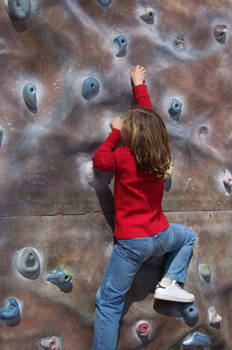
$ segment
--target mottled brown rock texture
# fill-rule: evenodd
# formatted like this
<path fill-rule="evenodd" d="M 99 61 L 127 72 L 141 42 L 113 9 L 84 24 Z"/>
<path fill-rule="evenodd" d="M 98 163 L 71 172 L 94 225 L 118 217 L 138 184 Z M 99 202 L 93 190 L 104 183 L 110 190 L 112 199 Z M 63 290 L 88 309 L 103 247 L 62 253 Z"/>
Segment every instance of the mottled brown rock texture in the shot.
<path fill-rule="evenodd" d="M 93 318 L 96 292 L 113 246 L 114 209 L 113 204 L 113 174 L 108 174 L 103 184 L 97 187 L 89 186 L 86 168 L 94 153 L 110 132 L 109 122 L 117 116 L 123 117 L 134 102 L 131 90 L 130 69 L 137 64 L 145 66 L 147 70 L 146 82 L 154 109 L 163 116 L 169 130 L 174 168 L 171 181 L 166 182 L 163 208 L 170 222 L 185 224 L 195 230 L 197 238 L 187 276 L 186 288 L 195 294 L 195 304 L 200 313 L 198 323 L 191 325 L 186 322 L 175 303 L 166 302 L 154 303 L 153 292 L 162 272 L 164 259 L 149 261 L 141 267 L 127 296 L 120 329 L 118 350 L 146 349 L 169 350 L 185 349 L 183 342 L 196 331 L 211 340 L 211 346 L 206 349 L 230 350 L 232 346 L 231 331 L 231 270 L 230 266 L 232 245 L 231 234 L 231 187 L 223 184 L 226 169 L 232 172 L 232 117 L 232 81 L 231 76 L 232 54 L 232 1 L 137 0 L 133 1 L 113 0 L 105 8 L 96 0 L 31 0 L 30 12 L 25 19 L 16 19 L 6 11 L 3 1 L 0 8 L 0 126 L 2 130 L 0 156 L 0 308 L 4 308 L 10 297 L 17 298 L 21 312 L 17 322 L 10 324 L 0 319 L 0 350 L 20 349 L 24 350 L 41 349 L 40 340 L 54 335 L 61 340 L 61 349 L 91 350 L 93 337 Z M 40 273 L 37 279 L 26 279 L 16 269 L 17 254 L 25 247 L 33 247 L 40 259 Z M 59 269 L 63 264 L 74 276 L 68 289 L 61 289 L 45 280 L 47 275 Z M 82 96 L 82 84 L 88 76 L 97 79 L 100 85 L 99 92 L 87 99 Z M 23 88 L 30 83 L 36 85 L 37 111 L 30 110 L 23 97 Z M 126 54 L 122 57 L 115 57 L 113 39 L 122 34 L 127 40 Z M 182 103 L 181 117 L 176 121 L 168 111 L 174 97 Z M 209 325 L 207 309 L 212 305 L 223 318 L 219 325 Z M 149 324 L 150 332 L 146 339 L 141 339 L 136 332 L 136 325 L 140 320 Z M 217 24 L 228 26 L 225 41 L 218 41 L 213 33 Z M 210 280 L 206 281 L 199 274 L 200 264 L 208 264 L 213 271 Z M 149 22 L 139 17 L 149 6 L 156 15 Z"/>

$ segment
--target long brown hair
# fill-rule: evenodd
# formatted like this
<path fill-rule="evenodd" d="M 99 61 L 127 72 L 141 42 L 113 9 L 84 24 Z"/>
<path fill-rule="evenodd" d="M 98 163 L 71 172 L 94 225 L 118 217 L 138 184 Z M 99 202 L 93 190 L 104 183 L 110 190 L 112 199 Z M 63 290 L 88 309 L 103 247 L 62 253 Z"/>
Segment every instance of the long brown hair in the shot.
<path fill-rule="evenodd" d="M 146 172 L 154 174 L 157 178 L 163 178 L 170 166 L 171 158 L 171 154 L 169 144 L 169 134 L 166 126 L 162 118 L 153 110 L 142 107 L 136 107 L 128 112 L 124 121 L 124 125 L 129 135 L 128 145 L 136 156 L 136 162 L 137 168 Z"/>

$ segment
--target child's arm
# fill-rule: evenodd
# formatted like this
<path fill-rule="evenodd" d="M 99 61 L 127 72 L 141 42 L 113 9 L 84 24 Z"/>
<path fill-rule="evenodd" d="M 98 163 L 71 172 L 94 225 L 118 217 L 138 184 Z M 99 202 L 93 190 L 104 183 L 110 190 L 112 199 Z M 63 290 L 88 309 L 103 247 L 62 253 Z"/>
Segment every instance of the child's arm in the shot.
<path fill-rule="evenodd" d="M 133 83 L 134 86 L 132 90 L 135 96 L 137 102 L 139 106 L 142 106 L 151 109 L 153 109 L 148 92 L 147 91 L 147 87 L 144 83 L 146 75 L 146 70 L 145 68 L 138 65 L 136 67 L 131 69 L 131 79 Z"/>

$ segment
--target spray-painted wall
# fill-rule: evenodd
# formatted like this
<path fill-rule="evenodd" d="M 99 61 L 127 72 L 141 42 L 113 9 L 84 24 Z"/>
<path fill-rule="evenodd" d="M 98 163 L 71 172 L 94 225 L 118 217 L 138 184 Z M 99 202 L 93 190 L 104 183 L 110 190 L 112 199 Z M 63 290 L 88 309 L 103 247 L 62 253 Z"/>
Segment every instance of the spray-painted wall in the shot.
<path fill-rule="evenodd" d="M 195 294 L 196 302 L 183 311 L 177 304 L 169 302 L 154 302 L 153 293 L 162 271 L 164 259 L 149 261 L 141 267 L 127 296 L 120 329 L 118 350 L 142 349 L 231 349 L 231 258 L 231 196 L 232 92 L 232 5 L 231 1 L 198 0 L 127 0 L 4 0 L 0 9 L 0 97 L 0 143 L 0 350 L 19 349 L 26 350 L 48 348 L 90 350 L 92 345 L 95 295 L 113 245 L 113 174 L 93 173 L 91 161 L 93 154 L 109 133 L 109 122 L 117 116 L 123 117 L 134 102 L 131 90 L 130 69 L 137 64 L 145 66 L 148 74 L 146 81 L 154 109 L 162 115 L 169 129 L 174 167 L 172 179 L 166 182 L 163 208 L 170 221 L 185 224 L 195 230 L 197 238 L 187 276 L 186 289 Z"/>

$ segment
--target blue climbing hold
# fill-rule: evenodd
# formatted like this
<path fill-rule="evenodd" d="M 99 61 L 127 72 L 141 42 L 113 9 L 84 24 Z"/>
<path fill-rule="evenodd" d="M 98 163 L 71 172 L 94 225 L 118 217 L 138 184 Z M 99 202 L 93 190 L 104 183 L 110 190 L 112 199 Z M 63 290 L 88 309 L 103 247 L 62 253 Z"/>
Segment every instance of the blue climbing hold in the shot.
<path fill-rule="evenodd" d="M 100 4 L 104 7 L 108 6 L 110 4 L 111 0 L 98 0 L 99 4 Z"/>
<path fill-rule="evenodd" d="M 183 345 L 186 347 L 190 347 L 192 348 L 194 346 L 198 348 L 196 349 L 203 349 L 211 345 L 211 340 L 207 337 L 197 332 L 196 332 L 187 340 L 183 342 Z"/>
<path fill-rule="evenodd" d="M 8 0 L 6 4 L 6 8 L 9 13 L 10 14 L 14 16 L 15 18 L 22 19 L 26 18 L 30 10 L 30 0 Z"/>
<path fill-rule="evenodd" d="M 17 300 L 14 298 L 9 298 L 7 303 L 6 307 L 1 310 L 0 311 L 0 318 L 5 319 L 11 319 L 17 317 L 20 313 L 19 305 L 18 304 Z"/>
<path fill-rule="evenodd" d="M 60 269 L 60 270 L 57 271 L 51 274 L 50 274 L 46 277 L 47 281 L 49 281 L 51 283 L 60 286 L 58 285 L 62 285 L 66 284 L 71 281 L 72 277 L 71 273 L 65 269 L 66 268 L 62 265 Z"/>
<path fill-rule="evenodd" d="M 199 315 L 199 311 L 196 306 L 192 303 L 178 303 L 179 308 L 181 312 L 190 322 L 194 322 L 194 323 L 198 321 Z"/>
<path fill-rule="evenodd" d="M 37 110 L 36 90 L 36 86 L 34 84 L 30 83 L 26 85 L 23 90 L 23 95 L 24 99 L 28 106 L 32 108 L 33 110 Z"/>
<path fill-rule="evenodd" d="M 174 116 L 180 114 L 181 112 L 182 104 L 178 99 L 174 98 L 170 107 L 168 111 L 169 111 L 170 114 Z"/>
<path fill-rule="evenodd" d="M 93 77 L 89 77 L 84 81 L 82 89 L 82 95 L 85 99 L 89 100 L 90 98 L 95 96 L 98 92 L 100 88 L 99 82 L 94 78 Z"/>
<path fill-rule="evenodd" d="M 114 46 L 114 52 L 116 57 L 122 57 L 126 55 L 127 49 L 126 51 L 127 44 L 127 40 L 125 36 L 121 35 L 115 38 L 113 42 Z"/>

